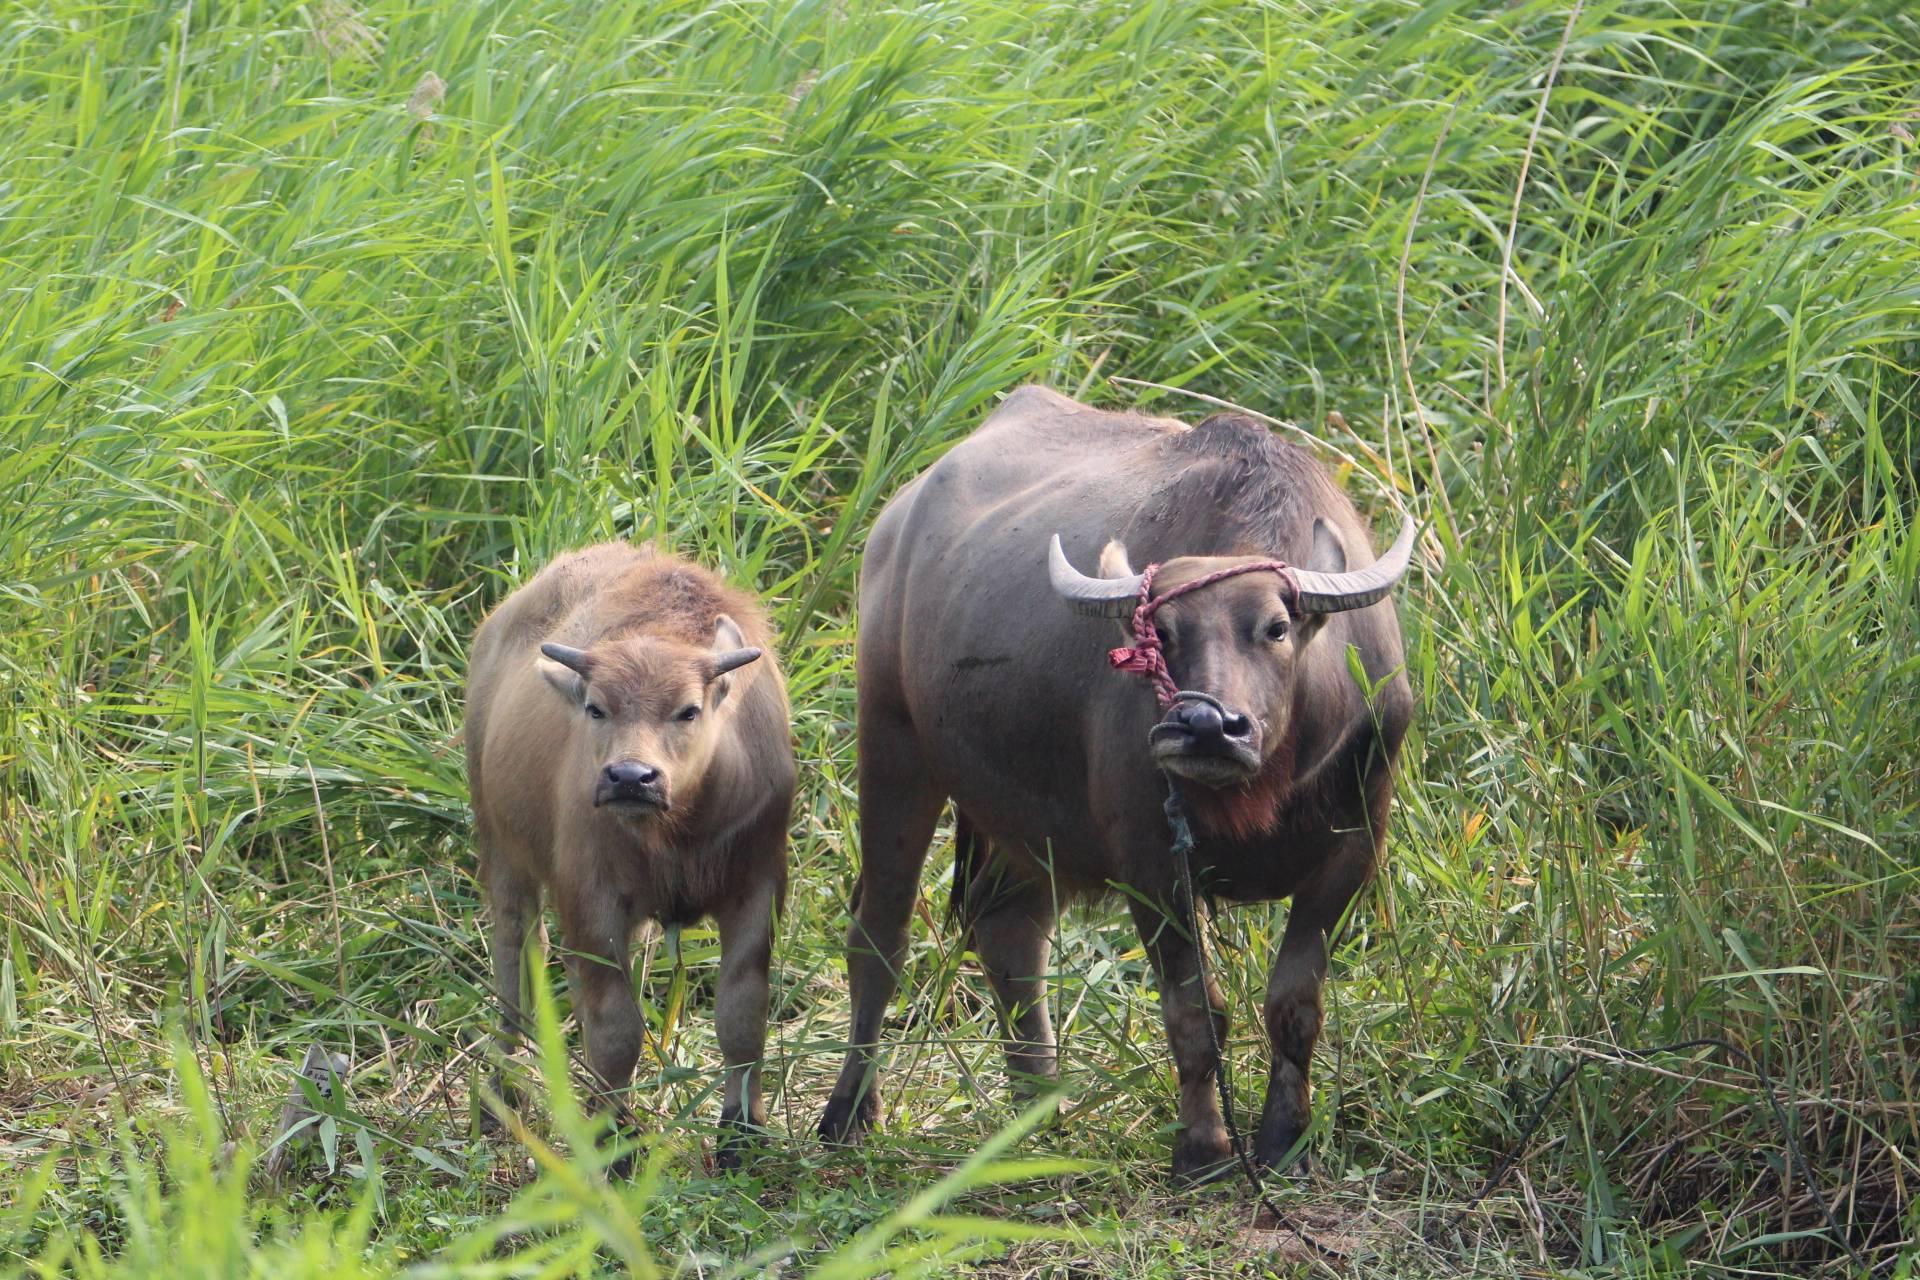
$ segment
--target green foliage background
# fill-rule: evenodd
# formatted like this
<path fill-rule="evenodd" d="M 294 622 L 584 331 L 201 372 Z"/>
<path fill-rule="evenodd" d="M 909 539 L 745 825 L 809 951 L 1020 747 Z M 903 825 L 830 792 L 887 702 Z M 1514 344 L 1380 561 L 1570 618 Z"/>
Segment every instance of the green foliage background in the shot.
<path fill-rule="evenodd" d="M 846 1021 L 837 942 L 858 845 L 851 786 L 852 588 L 865 528 L 884 497 L 1023 381 L 1194 416 L 1199 392 L 1297 423 L 1385 532 L 1406 507 L 1435 527 L 1401 604 L 1418 704 L 1387 866 L 1341 946 L 1317 1077 L 1316 1174 L 1288 1202 L 1367 1254 L 1353 1274 L 1793 1274 L 1844 1268 L 1748 1074 L 1707 1053 L 1582 1072 L 1507 1187 L 1429 1244 L 1414 1234 L 1464 1200 L 1567 1056 L 1712 1033 L 1743 1044 L 1770 1075 L 1855 1247 L 1889 1270 L 1915 1229 L 1920 961 L 1920 543 L 1914 527 L 1920 346 L 1920 25 L 1905 3 L 993 3 L 195 0 L 164 4 L 21 0 L 0 11 L 0 1158 L 0 1270 L 382 1273 L 449 1247 L 509 1272 L 756 1269 L 769 1246 L 809 1266 L 874 1222 L 910 1243 L 885 1268 L 951 1270 L 969 1250 L 1014 1273 L 1155 1275 L 1315 1270 L 1229 1188 L 1178 1198 L 1164 1184 L 1171 1076 L 1138 946 L 1118 911 L 1080 910 L 1064 925 L 1056 990 L 1072 1116 L 1025 1145 L 1088 1162 L 1076 1175 L 989 1169 L 960 1227 L 889 1216 L 1009 1120 L 981 981 L 939 929 L 918 933 L 882 1140 L 858 1156 L 821 1153 L 809 1136 Z M 699 1162 L 717 1065 L 705 1019 L 714 940 L 695 928 L 660 949 L 645 988 L 659 1047 L 634 1100 L 665 1138 L 652 1182 L 602 1195 L 562 1158 L 529 1173 L 523 1147 L 468 1135 L 466 1035 L 488 1017 L 457 737 L 464 643 L 481 611 L 558 550 L 600 537 L 656 537 L 765 592 L 781 625 L 805 775 L 776 988 L 776 1148 L 752 1174 L 710 1179 Z M 333 1175 L 277 1195 L 245 1176 L 306 1042 L 353 1053 L 357 1079 L 317 1158 Z M 1257 995 L 1285 907 L 1232 911 L 1218 925 L 1245 1107 L 1260 1081 Z M 534 1129 L 569 1147 L 564 1095 Z"/>

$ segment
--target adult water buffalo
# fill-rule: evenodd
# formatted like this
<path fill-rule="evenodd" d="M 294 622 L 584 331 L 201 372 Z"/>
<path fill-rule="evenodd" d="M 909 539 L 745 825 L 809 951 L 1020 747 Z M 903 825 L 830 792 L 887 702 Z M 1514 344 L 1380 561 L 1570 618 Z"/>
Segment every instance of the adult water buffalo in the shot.
<path fill-rule="evenodd" d="M 1308 1062 L 1320 1029 L 1328 933 L 1370 874 L 1384 840 L 1394 760 L 1412 713 L 1397 619 L 1387 595 L 1409 565 L 1413 526 L 1376 562 L 1357 512 L 1311 457 L 1244 416 L 1219 414 L 1197 425 L 1091 408 L 1043 388 L 1025 387 L 885 506 L 868 544 L 860 592 L 858 742 L 863 858 L 848 941 L 852 1046 L 820 1124 L 825 1138 L 847 1141 L 875 1120 L 877 1040 L 902 959 L 927 848 L 944 801 L 953 800 L 959 839 L 955 889 L 1009 1032 L 1008 1067 L 1017 1091 L 1058 1070 L 1043 985 L 1058 902 L 1122 886 L 1153 965 L 1181 1088 L 1175 1175 L 1202 1178 L 1231 1156 L 1214 1086 L 1227 1019 L 1217 987 L 1200 995 L 1196 947 L 1178 923 L 1163 770 L 1179 777 L 1196 826 L 1192 869 L 1202 891 L 1224 900 L 1294 899 L 1264 1000 L 1272 1070 L 1254 1155 L 1271 1167 L 1294 1147 L 1309 1122 Z M 1131 616 L 1143 588 L 1128 555 L 1154 563 L 1155 639 L 1180 695 L 1162 715 L 1154 682 L 1111 669 L 1112 626 L 1084 615 Z M 1238 572 L 1194 587 L 1204 577 L 1275 558 L 1297 568 Z M 1366 671 L 1367 689 L 1355 682 L 1348 654 Z"/>

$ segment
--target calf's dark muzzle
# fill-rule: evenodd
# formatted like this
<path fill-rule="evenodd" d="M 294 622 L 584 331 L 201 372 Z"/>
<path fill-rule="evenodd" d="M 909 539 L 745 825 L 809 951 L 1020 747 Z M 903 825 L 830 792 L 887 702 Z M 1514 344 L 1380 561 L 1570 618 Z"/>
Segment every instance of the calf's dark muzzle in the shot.
<path fill-rule="evenodd" d="M 664 777 L 657 768 L 639 761 L 625 760 L 609 764 L 602 769 L 595 788 L 593 802 L 596 808 L 609 804 L 640 809 L 665 809 L 669 807 Z"/>

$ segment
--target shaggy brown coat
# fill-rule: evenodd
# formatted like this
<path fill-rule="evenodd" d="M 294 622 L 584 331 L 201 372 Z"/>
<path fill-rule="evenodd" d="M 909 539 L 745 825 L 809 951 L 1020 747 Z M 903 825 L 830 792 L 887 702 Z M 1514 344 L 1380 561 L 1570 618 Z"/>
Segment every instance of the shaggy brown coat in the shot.
<path fill-rule="evenodd" d="M 642 1022 L 629 977 L 630 936 L 645 920 L 671 924 L 714 917 L 723 952 L 716 996 L 716 1028 L 727 1070 L 722 1118 L 730 1133 L 722 1157 L 733 1155 L 732 1134 L 764 1120 L 758 1068 L 764 1045 L 772 930 L 786 887 L 786 835 L 795 781 L 787 702 L 768 624 L 756 602 L 698 566 L 646 547 L 611 542 L 562 555 L 504 601 L 480 626 L 472 646 L 465 731 L 480 877 L 490 903 L 495 972 L 509 1052 L 521 1027 L 522 949 L 544 891 L 551 894 L 569 953 L 566 964 L 590 1064 L 607 1091 L 628 1086 L 641 1046 Z"/>

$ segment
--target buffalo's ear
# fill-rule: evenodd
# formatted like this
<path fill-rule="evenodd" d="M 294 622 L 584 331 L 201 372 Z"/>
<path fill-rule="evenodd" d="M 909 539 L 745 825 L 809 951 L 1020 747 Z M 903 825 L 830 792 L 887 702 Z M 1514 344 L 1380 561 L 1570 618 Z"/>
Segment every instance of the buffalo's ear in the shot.
<path fill-rule="evenodd" d="M 541 647 L 541 655 L 536 664 L 540 674 L 559 693 L 573 703 L 581 702 L 584 694 L 584 682 L 591 665 L 590 657 L 585 651 L 556 643 L 544 643 Z"/>
<path fill-rule="evenodd" d="M 1118 579 L 1135 577 L 1137 571 L 1131 566 L 1129 553 L 1124 543 L 1117 539 L 1111 539 L 1103 547 L 1097 560 L 1097 573 L 1100 578 Z M 1114 620 L 1123 644 L 1131 645 L 1134 640 L 1131 618 L 1133 612 L 1129 610 Z"/>
<path fill-rule="evenodd" d="M 746 645 L 744 636 L 737 624 L 727 615 L 722 614 L 717 617 L 713 635 L 711 667 L 708 681 L 712 705 L 717 708 L 725 701 L 732 688 L 733 678 L 729 673 L 762 657 L 762 650 Z"/>
<path fill-rule="evenodd" d="M 1330 524 L 1323 518 L 1316 517 L 1312 528 L 1312 544 L 1305 568 L 1315 572 L 1332 574 L 1345 573 L 1348 563 L 1344 546 Z M 1305 614 L 1295 620 L 1293 635 L 1296 643 L 1304 643 L 1312 638 L 1326 621 L 1328 614 L 1315 612 Z"/>
<path fill-rule="evenodd" d="M 1098 561 L 1098 576 L 1105 578 L 1129 578 L 1135 576 L 1136 572 L 1130 564 L 1129 554 L 1124 544 L 1116 538 L 1107 542 L 1100 553 Z"/>
<path fill-rule="evenodd" d="M 1323 518 L 1315 517 L 1312 533 L 1312 545 L 1308 562 L 1305 567 L 1315 572 L 1334 574 L 1346 572 L 1348 563 L 1344 546 L 1330 524 Z"/>

